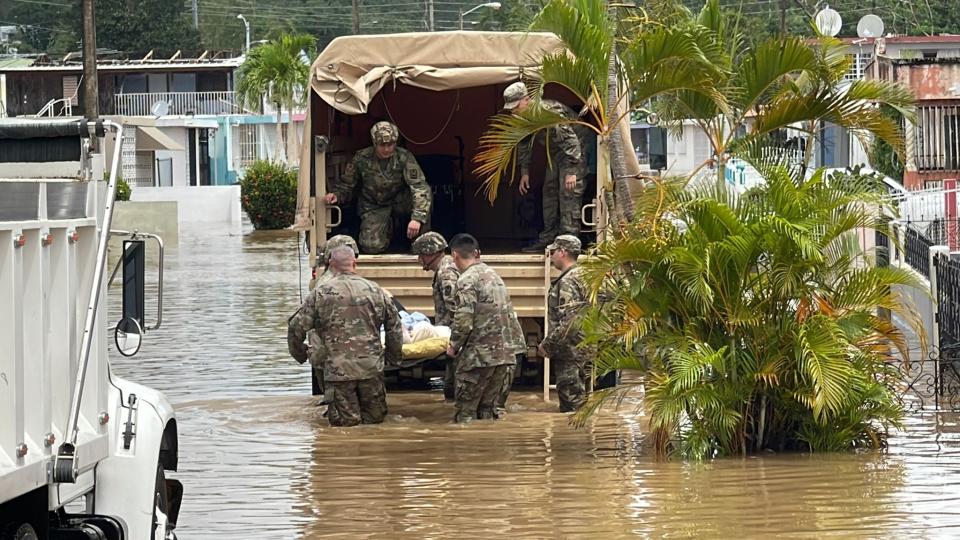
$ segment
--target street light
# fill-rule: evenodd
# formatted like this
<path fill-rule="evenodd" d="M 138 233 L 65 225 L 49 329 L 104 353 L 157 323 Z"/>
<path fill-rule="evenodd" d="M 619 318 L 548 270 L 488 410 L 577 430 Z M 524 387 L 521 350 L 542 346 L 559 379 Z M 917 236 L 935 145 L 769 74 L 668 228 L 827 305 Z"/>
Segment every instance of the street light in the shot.
<path fill-rule="evenodd" d="M 244 54 L 248 54 L 250 49 L 250 24 L 242 14 L 238 14 L 237 17 L 238 19 L 242 20 L 245 26 L 245 45 Z"/>
<path fill-rule="evenodd" d="M 499 10 L 501 6 L 501 2 L 488 2 L 476 6 L 465 12 L 460 9 L 459 20 L 459 25 L 461 32 L 464 28 L 464 16 L 465 16 L 481 8 L 490 8 L 495 10 Z"/>

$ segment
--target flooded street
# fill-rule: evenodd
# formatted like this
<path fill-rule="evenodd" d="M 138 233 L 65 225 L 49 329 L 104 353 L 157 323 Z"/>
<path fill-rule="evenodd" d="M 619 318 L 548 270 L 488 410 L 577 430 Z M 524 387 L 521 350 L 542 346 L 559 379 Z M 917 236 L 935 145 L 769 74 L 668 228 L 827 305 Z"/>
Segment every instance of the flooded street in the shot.
<path fill-rule="evenodd" d="M 467 426 L 451 425 L 452 408 L 438 390 L 389 393 L 389 417 L 384 425 L 331 429 L 310 394 L 309 371 L 290 358 L 286 349 L 286 320 L 300 302 L 296 237 L 276 233 L 237 235 L 182 229 L 179 247 L 166 255 L 163 328 L 149 334 L 139 355 L 129 358 L 112 355 L 114 373 L 165 392 L 177 410 L 180 439 L 178 477 L 186 490 L 177 533 L 180 539 L 399 538 L 623 538 L 822 538 L 948 538 L 960 536 L 960 418 L 952 414 L 908 415 L 908 430 L 893 437 L 888 453 L 768 456 L 701 463 L 661 462 L 645 454 L 642 445 L 647 420 L 628 409 L 603 413 L 583 429 L 573 429 L 554 405 L 543 403 L 536 389 L 512 394 L 508 416 L 499 422 L 477 422 Z M 310 275 L 302 258 L 304 293 Z"/>

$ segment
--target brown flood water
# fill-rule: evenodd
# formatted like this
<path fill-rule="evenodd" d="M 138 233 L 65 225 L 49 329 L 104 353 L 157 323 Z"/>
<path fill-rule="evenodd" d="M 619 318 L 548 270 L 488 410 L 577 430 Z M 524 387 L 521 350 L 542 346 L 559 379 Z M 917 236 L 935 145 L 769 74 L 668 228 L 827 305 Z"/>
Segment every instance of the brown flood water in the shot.
<path fill-rule="evenodd" d="M 148 335 L 140 354 L 132 358 L 112 357 L 116 374 L 164 391 L 177 409 L 180 432 L 180 478 L 186 490 L 177 532 L 180 539 L 397 538 L 693 538 L 960 538 L 960 417 L 952 414 L 911 415 L 905 431 L 894 435 L 887 453 L 816 455 L 776 455 L 695 463 L 656 461 L 644 452 L 645 418 L 628 409 L 604 412 L 585 428 L 575 429 L 533 390 L 512 393 L 509 414 L 501 421 L 451 425 L 452 410 L 438 390 L 392 392 L 388 399 L 390 413 L 385 424 L 346 429 L 329 427 L 310 392 L 309 372 L 286 355 L 286 318 L 299 304 L 297 243 L 292 236 L 260 233 L 232 236 L 209 230 L 183 230 L 180 248 L 166 253 L 164 327 Z M 309 276 L 303 259 L 304 287 Z"/>

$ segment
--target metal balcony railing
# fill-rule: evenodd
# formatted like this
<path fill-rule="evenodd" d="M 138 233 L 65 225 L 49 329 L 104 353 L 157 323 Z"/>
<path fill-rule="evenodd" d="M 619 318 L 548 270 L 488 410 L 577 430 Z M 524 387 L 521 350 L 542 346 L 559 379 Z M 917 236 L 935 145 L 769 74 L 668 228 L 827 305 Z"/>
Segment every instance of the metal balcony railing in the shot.
<path fill-rule="evenodd" d="M 186 115 L 190 114 L 197 115 L 235 114 L 244 112 L 242 107 L 236 104 L 236 93 L 232 91 L 213 91 L 211 92 L 179 92 L 157 93 L 131 93 L 119 94 L 115 95 L 116 114 L 130 116 Z"/>

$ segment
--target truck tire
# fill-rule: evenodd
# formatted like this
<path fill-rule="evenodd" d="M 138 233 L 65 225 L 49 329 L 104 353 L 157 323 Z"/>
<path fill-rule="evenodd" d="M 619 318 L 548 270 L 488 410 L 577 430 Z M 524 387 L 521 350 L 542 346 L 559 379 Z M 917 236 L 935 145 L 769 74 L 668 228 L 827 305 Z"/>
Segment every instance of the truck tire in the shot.
<path fill-rule="evenodd" d="M 0 533 L 0 539 L 5 540 L 39 540 L 39 537 L 32 525 L 29 523 L 23 523 L 19 524 L 15 523 L 5 528 Z"/>
<path fill-rule="evenodd" d="M 167 540 L 166 529 L 167 517 L 169 513 L 169 499 L 167 491 L 165 475 L 162 464 L 158 462 L 154 492 L 154 506 L 151 531 L 151 540 Z M 162 526 L 163 530 L 159 530 Z"/>

